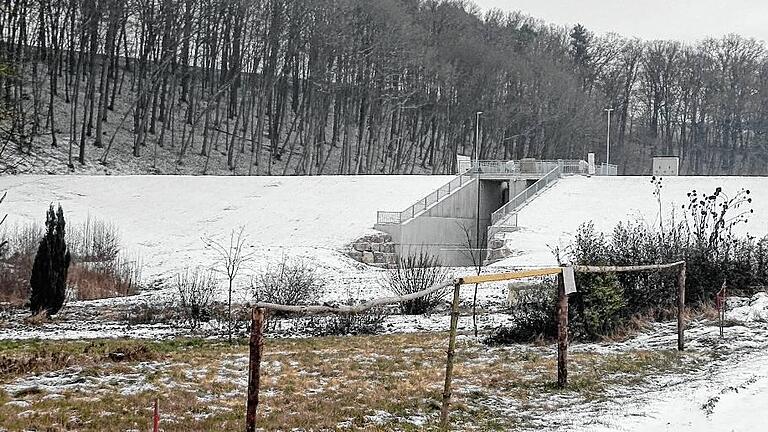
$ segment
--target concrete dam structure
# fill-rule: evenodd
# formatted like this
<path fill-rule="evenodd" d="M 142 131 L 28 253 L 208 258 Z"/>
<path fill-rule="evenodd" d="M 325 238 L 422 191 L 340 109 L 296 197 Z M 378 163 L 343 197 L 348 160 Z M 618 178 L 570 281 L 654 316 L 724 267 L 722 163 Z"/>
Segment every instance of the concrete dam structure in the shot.
<path fill-rule="evenodd" d="M 496 237 L 499 233 L 517 230 L 516 216 L 518 211 L 543 190 L 552 185 L 563 175 L 587 175 L 592 171 L 597 175 L 616 175 L 616 166 L 604 165 L 591 170 L 587 162 L 580 160 L 566 160 L 546 161 L 530 159 L 516 161 L 488 161 L 470 162 L 459 166 L 459 175 L 404 211 L 378 211 L 375 228 L 388 234 L 395 246 L 395 253 L 401 257 L 424 251 L 439 258 L 443 264 L 451 266 L 473 266 L 481 262 L 492 262 L 505 257 L 503 241 L 497 241 Z"/>

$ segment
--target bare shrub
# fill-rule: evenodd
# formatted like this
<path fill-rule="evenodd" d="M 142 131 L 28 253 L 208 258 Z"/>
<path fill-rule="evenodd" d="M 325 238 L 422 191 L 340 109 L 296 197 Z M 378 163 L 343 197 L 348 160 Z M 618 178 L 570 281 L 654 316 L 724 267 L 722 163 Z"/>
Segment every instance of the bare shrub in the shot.
<path fill-rule="evenodd" d="M 403 257 L 398 258 L 395 268 L 387 272 L 386 287 L 395 294 L 401 296 L 418 292 L 434 286 L 449 277 L 449 272 L 442 264 L 438 258 L 423 251 Z M 413 315 L 428 313 L 441 303 L 451 290 L 451 286 L 420 298 L 400 303 L 399 306 L 402 314 Z"/>
<path fill-rule="evenodd" d="M 187 269 L 182 273 L 178 274 L 176 280 L 176 287 L 179 297 L 179 307 L 184 319 L 191 330 L 197 329 L 202 321 L 207 321 L 210 317 L 210 307 L 212 303 L 215 291 L 218 285 L 214 272 L 209 270 L 195 269 L 191 271 Z"/>
<path fill-rule="evenodd" d="M 105 262 L 117 259 L 120 249 L 120 239 L 119 232 L 116 226 L 112 223 L 96 219 L 92 219 L 89 215 L 84 223 L 73 228 L 69 237 L 69 243 L 74 258 L 81 262 L 90 261 Z"/>
<path fill-rule="evenodd" d="M 43 226 L 35 222 L 19 226 L 14 227 L 14 229 L 8 233 L 8 250 L 7 255 L 12 256 L 29 256 L 33 258 L 37 250 L 40 240 L 44 234 L 44 230 Z"/>
<path fill-rule="evenodd" d="M 209 308 L 210 321 L 206 322 L 206 333 L 213 335 L 220 336 L 247 337 L 250 332 L 252 309 L 248 304 L 233 304 L 231 312 L 227 303 L 214 301 Z"/>
<path fill-rule="evenodd" d="M 17 306 L 23 305 L 29 297 L 29 281 L 31 277 L 31 271 L 33 263 L 34 255 L 27 255 L 11 254 L 10 252 L 0 258 L 0 301 L 10 303 Z"/>
<path fill-rule="evenodd" d="M 253 277 L 251 281 L 251 287 L 255 301 L 288 305 L 302 305 L 315 302 L 325 286 L 325 280 L 318 275 L 315 269 L 303 260 L 292 260 L 284 257 L 276 267 L 269 267 L 263 272 Z"/>

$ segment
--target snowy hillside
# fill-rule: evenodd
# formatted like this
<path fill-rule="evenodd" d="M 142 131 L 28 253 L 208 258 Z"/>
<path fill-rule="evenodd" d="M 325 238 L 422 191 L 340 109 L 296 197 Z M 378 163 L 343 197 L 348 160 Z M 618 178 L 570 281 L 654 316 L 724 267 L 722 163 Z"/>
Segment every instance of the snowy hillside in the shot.
<path fill-rule="evenodd" d="M 42 223 L 49 202 L 61 203 L 70 224 L 80 223 L 90 216 L 115 224 L 121 233 L 123 248 L 130 254 L 138 255 L 143 260 L 145 277 L 155 277 L 190 266 L 208 265 L 213 258 L 206 254 L 201 237 L 209 236 L 221 240 L 227 239 L 231 229 L 244 225 L 257 260 L 280 259 L 282 253 L 323 260 L 330 267 L 348 265 L 348 260 L 335 252 L 353 240 L 372 232 L 377 210 L 402 210 L 450 179 L 444 176 L 342 176 L 287 177 L 80 176 L 0 176 L 0 191 L 8 190 L 8 198 L 2 210 L 9 213 L 8 226 L 35 221 Z"/>
<path fill-rule="evenodd" d="M 639 216 L 650 224 L 658 223 L 658 204 L 653 194 L 654 188 L 649 177 L 593 177 L 573 176 L 561 179 L 551 188 L 545 191 L 520 211 L 518 218 L 519 231 L 507 234 L 507 246 L 519 254 L 495 264 L 502 266 L 527 265 L 548 265 L 556 263 L 550 248 L 558 245 L 561 249 L 570 243 L 579 224 L 592 220 L 597 230 L 609 233 L 617 223 L 632 220 Z M 735 194 L 741 187 L 752 191 L 754 215 L 747 224 L 739 225 L 738 232 L 761 237 L 768 233 L 768 178 L 757 177 L 663 177 L 662 197 L 664 218 L 668 218 L 674 209 L 678 218 L 682 217 L 682 205 L 687 204 L 687 193 L 693 190 L 711 194 L 718 186 L 727 194 Z"/>

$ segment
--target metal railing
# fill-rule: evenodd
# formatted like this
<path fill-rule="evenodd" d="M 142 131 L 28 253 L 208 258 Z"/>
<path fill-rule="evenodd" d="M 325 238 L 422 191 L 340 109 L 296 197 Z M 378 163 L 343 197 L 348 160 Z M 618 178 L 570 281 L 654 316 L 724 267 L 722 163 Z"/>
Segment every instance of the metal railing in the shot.
<path fill-rule="evenodd" d="M 388 225 L 399 224 L 408 220 L 414 217 L 418 214 L 424 211 L 464 185 L 473 180 L 473 176 L 467 173 L 464 173 L 459 175 L 405 210 L 400 212 L 382 211 L 377 211 L 377 224 L 384 225 Z"/>
<path fill-rule="evenodd" d="M 507 203 L 492 214 L 492 225 L 494 225 L 500 221 L 509 214 L 513 213 L 528 200 L 537 193 L 559 178 L 562 173 L 562 168 L 556 164 L 547 174 L 513 198 Z"/>
<path fill-rule="evenodd" d="M 556 167 L 561 167 L 561 174 L 587 174 L 589 166 L 587 162 L 582 160 L 547 160 L 523 159 L 521 160 L 504 161 L 494 160 L 468 161 L 463 161 L 460 167 L 460 172 L 469 172 L 474 173 L 478 166 L 480 174 L 506 174 L 519 175 L 523 174 L 544 175 Z"/>
<path fill-rule="evenodd" d="M 555 179 L 562 175 L 575 174 L 588 174 L 589 166 L 585 160 L 548 160 L 522 159 L 520 160 L 506 161 L 500 160 L 460 161 L 458 167 L 459 174 L 452 180 L 405 210 L 400 212 L 388 211 L 378 211 L 377 216 L 377 224 L 384 225 L 390 225 L 399 224 L 413 218 L 470 181 L 478 174 L 493 174 L 526 175 L 542 176 L 539 180 L 493 214 L 493 224 L 497 222 Z M 596 168 L 596 175 L 617 175 L 617 166 L 602 164 Z M 518 198 L 523 200 L 518 202 Z"/>
<path fill-rule="evenodd" d="M 604 163 L 596 167 L 596 175 L 601 176 L 618 176 L 618 169 L 617 165 Z"/>

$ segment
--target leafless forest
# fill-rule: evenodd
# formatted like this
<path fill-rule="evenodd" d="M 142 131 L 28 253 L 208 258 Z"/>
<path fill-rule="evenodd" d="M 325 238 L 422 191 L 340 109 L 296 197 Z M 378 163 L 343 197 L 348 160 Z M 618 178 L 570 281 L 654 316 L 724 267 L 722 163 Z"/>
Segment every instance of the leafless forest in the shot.
<path fill-rule="evenodd" d="M 457 153 L 472 153 L 475 111 L 482 111 L 482 158 L 584 158 L 588 150 L 605 159 L 606 108 L 613 108 L 611 162 L 620 164 L 620 174 L 643 174 L 650 170 L 649 156 L 680 154 L 684 174 L 768 174 L 768 58 L 763 43 L 735 35 L 688 44 L 672 41 L 643 41 L 614 35 L 598 36 L 583 27 L 557 28 L 519 13 L 483 12 L 467 1 L 389 0 L 2 0 L 0 19 L 0 93 L 3 103 L 0 171 L 20 172 L 59 168 L 76 171 L 93 165 L 134 172 L 268 174 L 329 174 L 452 173 Z"/>

